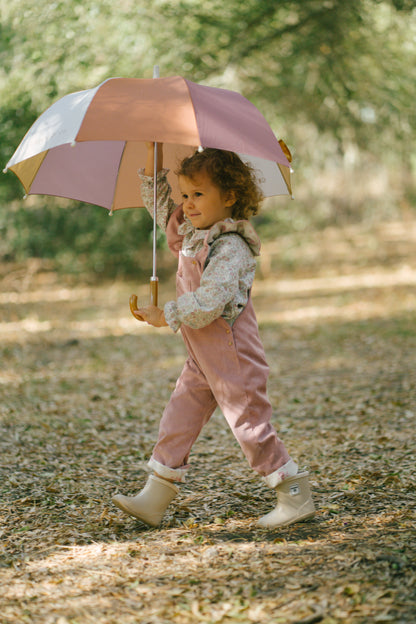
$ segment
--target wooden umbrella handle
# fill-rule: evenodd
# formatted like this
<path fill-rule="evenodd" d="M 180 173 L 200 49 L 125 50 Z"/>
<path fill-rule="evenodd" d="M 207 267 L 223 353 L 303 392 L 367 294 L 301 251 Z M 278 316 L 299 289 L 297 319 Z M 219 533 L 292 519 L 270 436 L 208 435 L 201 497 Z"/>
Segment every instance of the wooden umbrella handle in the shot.
<path fill-rule="evenodd" d="M 150 304 L 151 304 L 157 307 L 158 305 L 158 278 L 156 277 L 151 277 L 150 280 Z"/>
<path fill-rule="evenodd" d="M 133 294 L 130 297 L 129 302 L 130 310 L 133 315 L 136 319 L 144 321 L 144 319 L 138 314 L 137 301 L 137 295 Z"/>
<path fill-rule="evenodd" d="M 157 307 L 158 303 L 158 278 L 151 277 L 150 282 L 150 304 Z M 137 295 L 132 294 L 129 300 L 129 304 L 130 310 L 133 315 L 136 318 L 140 320 L 145 320 L 138 314 Z"/>

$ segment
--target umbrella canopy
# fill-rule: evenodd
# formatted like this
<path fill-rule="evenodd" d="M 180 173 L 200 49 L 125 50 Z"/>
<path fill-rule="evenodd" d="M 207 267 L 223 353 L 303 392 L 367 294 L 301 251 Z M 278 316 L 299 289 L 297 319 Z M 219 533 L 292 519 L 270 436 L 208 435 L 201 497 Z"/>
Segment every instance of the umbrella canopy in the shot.
<path fill-rule="evenodd" d="M 174 172 L 181 159 L 193 152 L 198 146 L 218 148 L 235 152 L 257 169 L 264 196 L 291 194 L 290 175 L 290 164 L 271 128 L 255 106 L 237 92 L 199 85 L 180 76 L 154 79 L 133 79 L 115 78 L 107 80 L 97 87 L 67 95 L 56 102 L 40 116 L 30 129 L 6 166 L 18 176 L 28 194 L 44 194 L 70 198 L 104 207 L 112 211 L 120 209 L 143 206 L 137 169 L 144 164 L 146 156 L 145 142 L 164 142 L 164 165 L 171 170 L 169 178 L 173 191 L 173 199 L 179 203 L 180 197 Z"/>

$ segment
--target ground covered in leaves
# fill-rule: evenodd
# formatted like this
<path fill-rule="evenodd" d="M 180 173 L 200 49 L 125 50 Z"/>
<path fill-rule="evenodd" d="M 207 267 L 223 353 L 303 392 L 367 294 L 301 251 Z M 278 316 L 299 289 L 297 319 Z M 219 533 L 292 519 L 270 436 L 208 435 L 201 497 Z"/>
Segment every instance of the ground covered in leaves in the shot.
<path fill-rule="evenodd" d="M 194 448 L 191 473 L 159 530 L 151 530 L 124 515 L 109 502 L 114 492 L 134 493 L 146 479 L 145 466 L 157 432 L 158 420 L 184 361 L 182 340 L 168 331 L 143 327 L 129 315 L 127 300 L 133 285 L 120 282 L 99 286 L 71 285 L 35 263 L 20 267 L 1 267 L 0 444 L 1 457 L 0 498 L 0 624 L 157 624 L 230 623 L 322 624 L 387 622 L 412 624 L 416 619 L 415 520 L 416 313 L 416 221 L 402 222 L 284 237 L 266 244 L 253 297 L 271 370 L 269 389 L 274 409 L 274 423 L 299 465 L 309 469 L 318 513 L 313 521 L 279 530 L 256 529 L 254 520 L 274 505 L 274 494 L 250 471 L 219 413 L 215 414 Z M 172 283 L 161 286 L 162 302 L 172 295 Z M 134 287 L 144 301 L 146 291 Z"/>

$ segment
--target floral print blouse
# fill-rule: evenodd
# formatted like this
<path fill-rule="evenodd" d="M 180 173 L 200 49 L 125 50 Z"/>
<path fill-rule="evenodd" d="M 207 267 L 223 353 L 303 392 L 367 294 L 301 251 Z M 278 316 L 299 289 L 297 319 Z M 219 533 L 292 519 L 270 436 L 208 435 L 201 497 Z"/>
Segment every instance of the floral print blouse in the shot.
<path fill-rule="evenodd" d="M 178 227 L 178 234 L 183 235 L 181 253 L 188 257 L 193 257 L 202 249 L 205 239 L 210 246 L 210 250 L 206 265 L 201 277 L 200 286 L 193 292 L 188 292 L 178 297 L 177 301 L 167 302 L 164 307 L 165 320 L 174 332 L 183 324 L 195 329 L 205 327 L 219 317 L 224 318 L 231 326 L 247 304 L 255 273 L 256 262 L 254 257 L 260 254 L 260 241 L 251 223 L 246 220 L 236 221 L 229 219 L 215 223 L 209 230 L 199 230 L 193 227 L 189 219 L 185 217 L 185 221 Z M 163 169 L 157 173 L 157 223 L 165 231 L 170 217 L 177 207 L 171 197 L 171 188 L 166 176 L 169 170 Z M 144 175 L 144 169 L 140 169 L 139 174 L 142 183 L 141 188 L 142 198 L 149 213 L 153 216 L 153 177 Z"/>

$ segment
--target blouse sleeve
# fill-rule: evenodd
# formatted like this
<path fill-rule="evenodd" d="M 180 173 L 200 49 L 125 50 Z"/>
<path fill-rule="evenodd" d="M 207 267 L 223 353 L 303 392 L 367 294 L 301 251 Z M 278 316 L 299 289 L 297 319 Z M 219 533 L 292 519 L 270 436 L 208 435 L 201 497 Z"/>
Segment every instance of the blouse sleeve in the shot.
<path fill-rule="evenodd" d="M 220 237 L 213 243 L 208 264 L 202 274 L 200 284 L 197 290 L 183 294 L 177 300 L 166 303 L 164 307 L 164 312 L 167 323 L 175 332 L 184 324 L 194 329 L 198 329 L 206 326 L 221 316 L 226 305 L 234 299 L 238 293 L 241 277 L 250 271 L 252 272 L 255 265 L 255 261 L 249 247 L 238 234 L 230 234 Z"/>
<path fill-rule="evenodd" d="M 171 187 L 167 179 L 168 169 L 162 169 L 157 174 L 157 224 L 165 231 L 170 217 L 176 208 L 176 205 L 171 197 Z M 138 174 L 141 180 L 141 193 L 145 206 L 153 219 L 154 193 L 154 183 L 153 176 L 146 176 L 143 169 L 139 169 Z"/>

